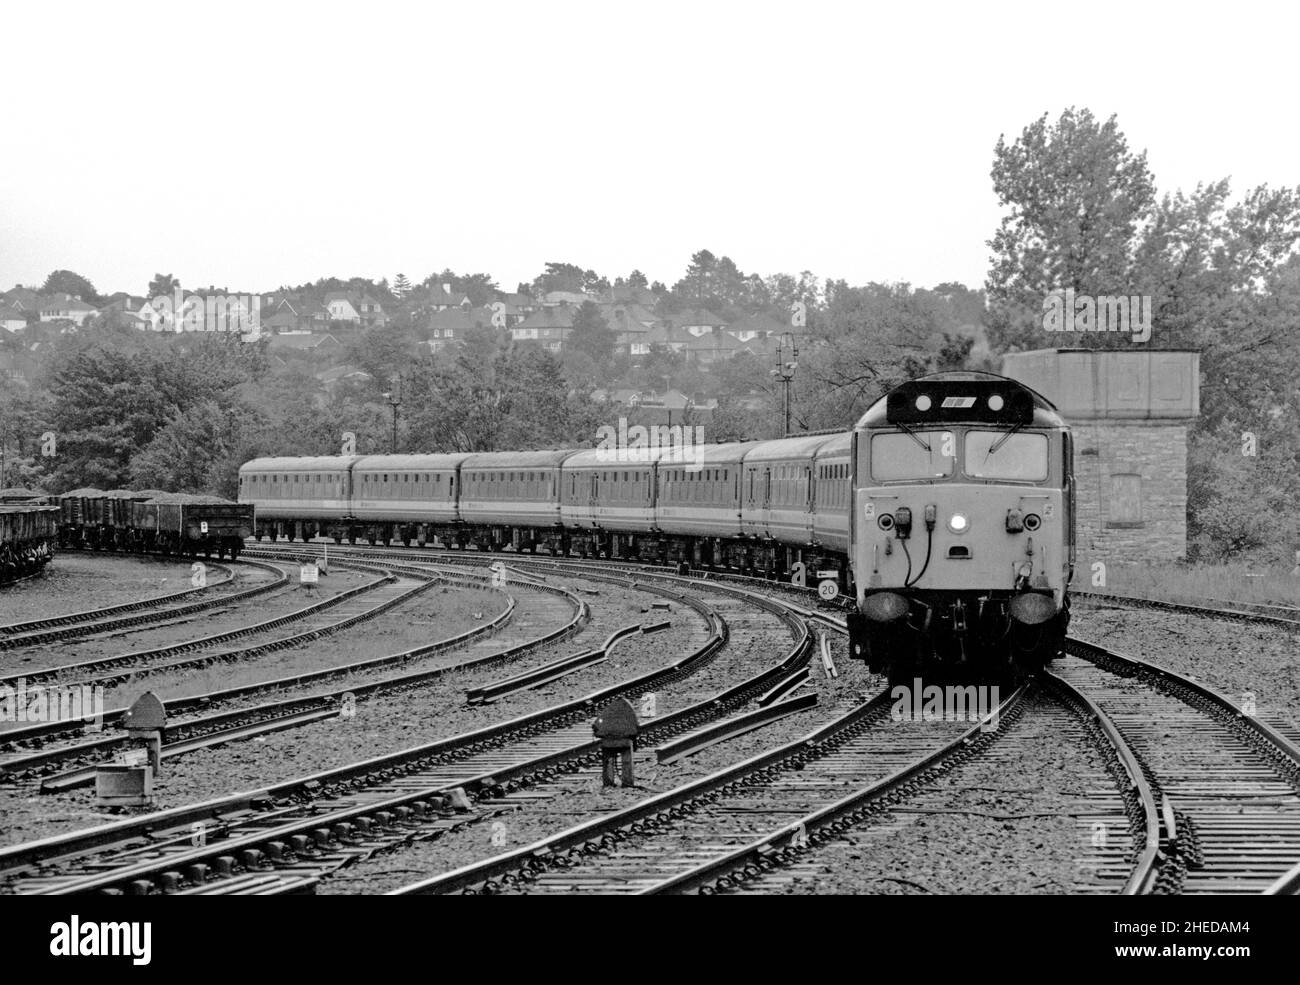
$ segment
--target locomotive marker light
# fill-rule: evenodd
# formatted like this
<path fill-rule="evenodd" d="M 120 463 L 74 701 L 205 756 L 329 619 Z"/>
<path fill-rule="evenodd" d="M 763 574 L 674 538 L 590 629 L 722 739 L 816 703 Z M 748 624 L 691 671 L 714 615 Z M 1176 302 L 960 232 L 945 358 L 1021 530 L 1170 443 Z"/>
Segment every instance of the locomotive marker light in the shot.
<path fill-rule="evenodd" d="M 896 533 L 896 537 L 901 540 L 910 537 L 912 526 L 912 513 L 909 507 L 899 507 L 895 513 L 893 525 Z"/>

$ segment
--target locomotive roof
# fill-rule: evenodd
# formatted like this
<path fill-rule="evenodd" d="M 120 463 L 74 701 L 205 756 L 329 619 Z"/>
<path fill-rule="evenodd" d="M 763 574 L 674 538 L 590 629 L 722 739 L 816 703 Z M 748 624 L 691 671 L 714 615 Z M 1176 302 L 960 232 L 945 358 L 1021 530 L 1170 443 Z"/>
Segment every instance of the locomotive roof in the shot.
<path fill-rule="evenodd" d="M 1063 428 L 1067 426 L 1053 404 L 1035 390 L 1014 379 L 990 373 L 974 371 L 961 371 L 932 374 L 898 385 L 871 405 L 858 422 L 855 429 L 892 427 L 896 424 L 890 420 L 891 395 L 896 405 L 900 396 L 924 393 L 932 396 L 933 405 L 945 406 L 940 397 L 966 398 L 968 392 L 975 389 L 984 394 L 992 388 L 1008 396 L 1008 414 L 1023 405 L 1032 416 L 1020 423 L 1034 427 Z M 934 416 L 933 424 L 977 423 L 995 426 L 1015 423 L 1014 416 L 1001 420 L 989 411 L 964 413 L 961 409 L 945 409 Z M 920 413 L 908 417 L 905 423 L 914 428 L 932 426 Z M 958 407 L 971 407 L 969 401 Z"/>

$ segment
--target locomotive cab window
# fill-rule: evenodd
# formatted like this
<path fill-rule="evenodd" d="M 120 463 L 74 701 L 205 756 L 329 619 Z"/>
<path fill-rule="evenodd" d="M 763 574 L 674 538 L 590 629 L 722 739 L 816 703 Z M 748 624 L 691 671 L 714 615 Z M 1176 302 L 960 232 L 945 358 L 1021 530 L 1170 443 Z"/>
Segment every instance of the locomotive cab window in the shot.
<path fill-rule="evenodd" d="M 964 470 L 969 477 L 1004 480 L 1043 481 L 1048 477 L 1048 442 L 1045 434 L 1018 432 L 971 430 L 965 436 Z"/>
<path fill-rule="evenodd" d="M 939 431 L 915 432 L 909 433 L 904 432 L 874 434 L 871 438 L 870 467 L 873 478 L 878 481 L 919 480 L 950 477 L 954 469 L 954 455 L 943 455 L 944 435 L 952 433 Z"/>

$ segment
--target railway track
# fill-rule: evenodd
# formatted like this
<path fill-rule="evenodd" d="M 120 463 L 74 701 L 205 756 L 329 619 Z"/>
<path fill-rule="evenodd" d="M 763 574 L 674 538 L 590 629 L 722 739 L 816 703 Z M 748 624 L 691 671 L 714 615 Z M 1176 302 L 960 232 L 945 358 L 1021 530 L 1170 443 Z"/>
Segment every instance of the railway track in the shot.
<path fill-rule="evenodd" d="M 1231 701 L 1184 677 L 1073 639 L 1068 652 L 1043 679 L 1054 709 L 1049 731 L 1074 731 L 1110 748 L 1111 785 L 1078 808 L 1078 823 L 1126 833 L 1097 847 L 1090 862 L 1102 883 L 1119 892 L 1245 893 L 1300 890 L 1300 752 L 1292 737 L 1242 714 Z M 687 787 L 550 838 L 520 851 L 414 884 L 401 892 L 497 891 L 590 892 L 775 891 L 814 864 L 818 851 L 850 829 L 891 830 L 901 805 L 924 795 L 925 781 L 986 752 L 1014 761 L 1024 697 L 1017 691 L 994 731 L 971 726 L 928 738 L 929 749 L 876 746 L 890 730 L 871 727 L 871 701 L 850 713 L 852 725 L 832 723 L 845 736 L 830 742 L 823 734 L 790 753 L 792 765 L 776 769 L 772 751 L 707 778 L 717 789 Z M 220 811 L 222 824 L 203 827 L 203 839 L 218 838 L 224 851 L 194 844 L 182 818 L 172 837 L 131 845 L 129 834 L 80 872 L 59 871 L 58 860 L 79 855 L 77 849 L 21 860 L 0 854 L 0 876 L 9 892 L 309 892 L 333 867 L 466 822 L 447 811 L 457 787 L 476 797 L 506 797 L 593 762 L 587 719 L 603 692 L 588 698 L 585 717 L 529 735 L 533 716 L 503 724 L 514 745 L 490 729 L 421 747 L 422 752 L 452 756 L 424 770 L 386 764 L 389 782 L 357 798 L 357 782 L 341 787 L 334 775 L 291 793 L 276 787 Z M 654 566 L 478 553 L 363 549 L 355 553 L 391 568 L 393 558 L 471 568 L 498 560 L 540 582 L 571 575 L 690 590 L 692 581 Z M 804 628 L 806 652 L 809 622 L 837 623 L 824 604 L 783 601 L 768 603 Z M 652 724 L 656 741 L 711 720 L 698 704 Z M 1137 600 L 1200 614 L 1289 623 L 1282 615 Z M 718 591 L 750 581 L 769 592 L 774 583 L 732 575 L 713 576 L 707 583 Z M 315 552 L 305 544 L 273 553 L 295 559 Z M 810 591 L 781 586 L 782 594 L 810 602 Z M 753 591 L 733 587 L 734 597 L 753 600 Z M 346 800 L 323 812 L 321 800 Z M 731 693 L 724 714 L 739 708 Z M 226 816 L 248 816 L 227 827 Z"/>
<path fill-rule="evenodd" d="M 1150 609 L 1176 612 L 1204 617 L 1269 624 L 1293 630 L 1300 630 L 1300 608 L 1259 603 L 1249 603 L 1212 599 L 1205 600 L 1223 605 L 1205 605 L 1134 596 L 1103 593 L 1088 591 L 1072 591 L 1070 596 L 1087 601 L 1137 609 Z"/>
<path fill-rule="evenodd" d="M 373 580 L 274 618 L 207 635 L 137 651 L 25 670 L 20 674 L 0 678 L 0 686 L 17 687 L 22 680 L 28 686 L 56 681 L 110 687 L 138 677 L 142 673 L 152 674 L 204 666 L 217 662 L 241 660 L 319 640 L 370 620 L 426 592 L 436 584 L 437 577 L 424 571 L 399 575 L 379 569 Z M 218 649 L 221 645 L 261 635 L 267 639 L 234 649 Z M 306 623 L 308 627 L 288 635 L 277 635 L 279 629 Z"/>
<path fill-rule="evenodd" d="M 1081 831 L 1080 845 L 1093 845 L 1085 864 L 1101 878 L 1100 892 L 1139 893 L 1153 884 L 1158 842 L 1158 813 L 1150 789 L 1115 731 L 1084 697 L 1057 681 L 1051 698 L 1024 712 L 1024 689 L 1019 689 L 981 720 L 898 723 L 891 718 L 892 696 L 884 691 L 804 737 L 617 812 L 578 825 L 505 854 L 406 886 L 395 895 L 516 892 L 532 894 L 643 894 L 736 891 L 772 892 L 801 877 L 815 884 L 821 865 L 819 847 L 850 832 L 886 853 L 890 836 L 916 816 L 896 812 L 900 804 L 927 806 L 924 793 L 934 780 L 983 755 L 1013 764 L 1030 743 L 1041 743 L 1045 734 L 1091 742 L 1109 752 L 1110 775 L 1098 772 L 1085 800 L 1073 805 Z M 1099 843 L 1088 837 L 1098 824 L 1127 834 Z M 1034 729 L 1023 727 L 1021 714 L 1034 718 Z"/>
<path fill-rule="evenodd" d="M 486 623 L 449 638 L 396 653 L 164 702 L 168 718 L 164 758 L 206 747 L 313 722 L 335 715 L 348 694 L 357 700 L 424 686 L 455 672 L 515 661 L 537 648 L 560 641 L 579 630 L 589 617 L 584 602 L 559 589 L 526 587 L 517 590 L 533 611 L 552 614 L 554 621 L 545 625 L 510 626 L 518 601 L 512 597 L 500 613 Z M 86 784 L 93 778 L 93 765 L 127 744 L 126 735 L 110 733 L 85 737 L 76 725 L 49 723 L 0 734 L 0 779 L 19 782 L 43 776 L 42 791 L 60 792 Z M 399 667 L 430 656 L 465 649 L 471 654 L 457 663 L 363 681 L 356 676 Z M 347 688 L 222 709 L 221 705 L 259 694 L 271 694 L 335 681 L 348 680 Z M 106 726 L 118 725 L 127 708 L 121 706 L 105 713 Z M 464 576 L 450 576 L 457 583 L 480 588 L 486 581 Z M 58 769 L 65 771 L 54 777 L 48 775 Z"/>
<path fill-rule="evenodd" d="M 0 878 L 6 891 L 52 893 L 181 891 L 205 887 L 210 879 L 273 869 L 295 879 L 318 878 L 321 872 L 455 822 L 447 807 L 457 788 L 482 799 L 507 794 L 536 779 L 572 771 L 597 754 L 589 723 L 597 708 L 615 696 L 636 697 L 650 690 L 663 691 L 708 663 L 728 641 L 729 626 L 714 610 L 697 600 L 680 596 L 677 601 L 707 615 L 710 633 L 703 645 L 671 664 L 578 699 L 492 727 L 258 791 L 0 850 Z M 644 730 L 648 742 L 666 739 L 735 711 L 809 655 L 812 640 L 805 625 L 773 602 L 756 602 L 785 622 L 796 640 L 786 658 L 741 683 L 654 720 Z"/>
<path fill-rule="evenodd" d="M 1165 802 L 1159 891 L 1189 894 L 1238 894 L 1264 892 L 1300 859 L 1300 747 L 1264 721 L 1243 712 L 1229 698 L 1200 683 L 1156 665 L 1073 638 L 1067 642 L 1066 655 L 1053 663 L 1053 674 L 1087 696 L 1114 721 L 1157 795 Z"/>

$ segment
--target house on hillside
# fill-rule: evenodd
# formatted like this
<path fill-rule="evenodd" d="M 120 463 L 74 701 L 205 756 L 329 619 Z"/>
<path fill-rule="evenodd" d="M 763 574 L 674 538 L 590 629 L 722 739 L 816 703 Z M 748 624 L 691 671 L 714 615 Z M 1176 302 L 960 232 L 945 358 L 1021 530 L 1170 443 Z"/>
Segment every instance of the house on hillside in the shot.
<path fill-rule="evenodd" d="M 577 306 L 587 301 L 596 300 L 591 296 L 581 292 L 556 290 L 545 293 L 541 302 L 541 307 L 555 307 L 565 305 Z"/>
<path fill-rule="evenodd" d="M 434 283 L 422 292 L 418 290 L 412 292 L 412 307 L 417 310 L 422 309 L 432 312 L 443 311 L 455 308 L 469 309 L 474 306 L 467 293 L 453 291 L 450 283 Z"/>
<path fill-rule="evenodd" d="M 289 352 L 301 352 L 309 354 L 336 353 L 342 350 L 342 344 L 333 334 L 297 331 L 269 336 L 269 343 L 272 350 L 280 349 Z"/>
<path fill-rule="evenodd" d="M 552 307 L 544 307 L 529 315 L 510 330 L 512 339 L 517 342 L 536 341 L 553 351 L 559 351 L 572 328 L 577 309 L 570 304 Z"/>
<path fill-rule="evenodd" d="M 468 330 L 474 327 L 492 328 L 493 311 L 487 307 L 466 309 L 459 307 L 454 307 L 435 312 L 430 315 L 425 325 L 425 333 L 428 337 L 422 345 L 430 351 L 437 351 L 455 342 L 463 340 Z"/>
<path fill-rule="evenodd" d="M 0 304 L 7 304 L 24 312 L 34 312 L 38 311 L 42 300 L 39 294 L 34 290 L 20 286 L 0 294 Z"/>
<path fill-rule="evenodd" d="M 631 425 L 653 426 L 658 425 L 670 426 L 708 424 L 718 404 L 717 400 L 700 394 L 689 396 L 678 390 L 672 389 L 662 392 L 624 388 L 610 391 L 593 391 L 592 400 L 618 409 Z"/>
<path fill-rule="evenodd" d="M 604 303 L 615 303 L 634 304 L 649 308 L 653 308 L 658 302 L 658 297 L 646 287 L 615 286 L 602 293 L 600 300 Z"/>
<path fill-rule="evenodd" d="M 382 327 L 388 320 L 380 302 L 367 293 L 349 292 L 328 292 L 323 299 L 323 305 L 328 314 L 328 321 L 346 323 L 361 327 Z"/>
<path fill-rule="evenodd" d="M 508 292 L 497 290 L 495 299 L 503 302 L 508 306 L 512 306 L 517 309 L 522 316 L 526 316 L 539 308 L 539 304 L 530 294 L 515 292 Z"/>
<path fill-rule="evenodd" d="M 669 317 L 668 321 L 675 326 L 685 330 L 694 336 L 699 337 L 718 330 L 724 329 L 727 324 L 725 320 L 702 308 L 686 309 Z"/>
<path fill-rule="evenodd" d="M 330 368 L 314 374 L 315 378 L 321 382 L 328 391 L 345 382 L 363 382 L 373 379 L 371 375 L 355 365 L 345 365 Z"/>
<path fill-rule="evenodd" d="M 25 313 L 17 307 L 3 302 L 0 306 L 0 330 L 11 332 L 18 332 L 26 327 L 27 321 Z"/>
<path fill-rule="evenodd" d="M 709 365 L 730 358 L 746 346 L 724 330 L 719 329 L 697 336 L 692 332 L 692 341 L 685 346 L 688 359 L 703 365 Z"/>
<path fill-rule="evenodd" d="M 147 299 L 119 292 L 113 295 L 99 311 L 99 315 L 109 324 L 115 323 L 141 331 L 148 330 L 154 326 L 145 311 L 149 310 Z"/>
<path fill-rule="evenodd" d="M 656 316 L 643 306 L 626 303 L 599 304 L 603 319 L 616 335 L 616 350 L 631 356 L 641 355 L 649 351 L 645 340 L 659 322 Z"/>
<path fill-rule="evenodd" d="M 45 297 L 39 307 L 39 320 L 44 322 L 70 321 L 79 328 L 97 313 L 97 309 L 74 296 L 61 293 Z"/>
<path fill-rule="evenodd" d="M 301 296 L 279 295 L 272 294 L 263 299 L 260 319 L 262 330 L 267 333 L 274 334 L 325 327 L 330 319 L 330 314 L 319 299 L 306 295 Z"/>
<path fill-rule="evenodd" d="M 642 338 L 643 352 L 639 353 L 635 352 L 632 355 L 647 354 L 654 348 L 665 348 L 677 353 L 686 352 L 692 344 L 698 342 L 697 338 L 685 330 L 669 324 L 662 324 L 654 327 Z"/>
<path fill-rule="evenodd" d="M 773 334 L 779 335 L 785 332 L 803 333 L 803 328 L 794 328 L 766 313 L 760 313 L 755 315 L 748 315 L 727 325 L 725 330 L 739 341 L 748 342 L 754 339 L 761 339 Z"/>

